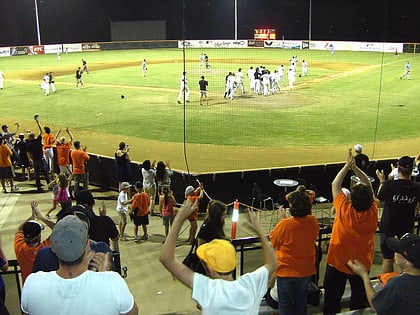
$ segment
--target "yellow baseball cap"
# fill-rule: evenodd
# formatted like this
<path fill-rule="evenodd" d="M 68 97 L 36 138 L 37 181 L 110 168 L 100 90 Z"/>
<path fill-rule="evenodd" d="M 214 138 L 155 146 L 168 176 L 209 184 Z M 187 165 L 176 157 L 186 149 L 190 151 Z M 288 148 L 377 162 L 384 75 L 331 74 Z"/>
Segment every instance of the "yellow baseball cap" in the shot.
<path fill-rule="evenodd" d="M 225 273 L 230 272 L 234 270 L 236 266 L 236 251 L 233 245 L 229 241 L 221 239 L 215 239 L 210 242 L 202 245 L 198 247 L 196 252 L 197 256 L 213 269 L 217 272 L 221 273 Z"/>

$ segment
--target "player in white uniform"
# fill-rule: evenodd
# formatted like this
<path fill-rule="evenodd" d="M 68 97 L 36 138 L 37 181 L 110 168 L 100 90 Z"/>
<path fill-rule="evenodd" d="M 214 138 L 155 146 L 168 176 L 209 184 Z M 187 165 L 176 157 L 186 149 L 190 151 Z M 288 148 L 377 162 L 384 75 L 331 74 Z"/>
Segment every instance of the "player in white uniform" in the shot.
<path fill-rule="evenodd" d="M 292 68 L 294 67 L 290 67 L 288 71 L 289 90 L 290 91 L 294 90 L 293 89 L 296 78 L 296 71 Z"/>
<path fill-rule="evenodd" d="M 186 76 L 186 72 L 183 72 L 183 73 L 180 80 L 180 89 L 177 101 L 178 104 L 181 104 L 182 95 L 183 95 L 185 91 L 185 101 L 188 102 L 189 102 L 189 95 L 188 80 Z"/>
<path fill-rule="evenodd" d="M 228 75 L 226 78 L 226 86 L 225 95 L 227 94 L 228 97 L 232 100 L 234 99 L 235 81 L 235 75 L 231 72 L 230 71 Z"/>
<path fill-rule="evenodd" d="M 44 77 L 43 76 L 43 81 L 41 85 L 41 87 L 45 92 L 45 93 L 48 97 L 49 93 L 50 87 L 50 80 L 49 73 L 46 73 Z"/>
<path fill-rule="evenodd" d="M 199 57 L 199 67 L 200 69 L 203 68 L 204 64 L 204 58 L 205 60 L 204 53 L 201 53 Z"/>
<path fill-rule="evenodd" d="M 409 61 L 407 61 L 405 65 L 405 69 L 404 73 L 400 76 L 400 79 L 402 79 L 406 77 L 407 77 L 408 80 L 410 80 L 411 71 L 411 67 Z"/>
<path fill-rule="evenodd" d="M 279 79 L 279 83 L 282 88 L 284 85 L 284 80 L 285 68 L 283 64 L 278 68 L 279 75 L 278 73 Z"/>
<path fill-rule="evenodd" d="M 271 74 L 272 87 L 272 94 L 275 94 L 278 88 L 278 92 L 281 93 L 281 87 L 279 81 L 280 83 L 280 75 L 278 70 L 274 70 L 274 73 Z"/>
<path fill-rule="evenodd" d="M 4 74 L 0 69 L 0 90 L 2 90 L 4 86 L 3 83 L 4 85 L 4 81 L 5 77 Z"/>
<path fill-rule="evenodd" d="M 243 75 L 242 70 L 243 69 L 239 68 L 237 74 L 236 72 L 235 83 L 236 81 L 235 92 L 238 87 L 242 88 L 241 89 L 241 92 L 244 93 L 245 93 L 243 81 Z"/>
<path fill-rule="evenodd" d="M 147 63 L 145 58 L 142 62 L 142 63 L 141 67 L 142 66 L 143 74 L 144 78 L 147 74 L 147 69 L 148 71 L 147 67 Z"/>
<path fill-rule="evenodd" d="M 304 60 L 302 60 L 301 67 L 302 65 L 301 77 L 303 77 L 307 75 L 308 73 L 308 63 Z"/>
<path fill-rule="evenodd" d="M 251 91 L 254 91 L 254 76 L 255 70 L 251 65 L 249 69 L 247 72 L 247 74 L 249 82 L 249 87 Z"/>
<path fill-rule="evenodd" d="M 266 96 L 270 95 L 270 73 L 268 70 L 264 70 L 263 74 L 261 76 L 261 81 L 263 89 L 263 93 L 265 97 Z"/>

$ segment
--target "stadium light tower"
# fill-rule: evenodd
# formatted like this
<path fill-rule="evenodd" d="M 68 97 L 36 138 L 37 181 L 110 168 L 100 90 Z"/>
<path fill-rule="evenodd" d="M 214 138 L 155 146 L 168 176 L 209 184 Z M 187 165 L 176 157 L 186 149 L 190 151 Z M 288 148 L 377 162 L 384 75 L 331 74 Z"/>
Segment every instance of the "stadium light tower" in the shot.
<path fill-rule="evenodd" d="M 37 0 L 34 0 L 35 10 L 36 23 L 37 29 L 37 33 L 38 45 L 41 45 L 41 40 L 40 29 L 39 16 L 38 11 L 38 7 Z"/>
<path fill-rule="evenodd" d="M 309 3 L 309 23 L 308 36 L 308 40 L 311 41 L 312 33 L 312 0 L 310 0 Z"/>
<path fill-rule="evenodd" d="M 237 40 L 238 38 L 238 15 L 237 0 L 234 0 L 234 18 L 235 24 L 234 35 L 234 39 Z"/>

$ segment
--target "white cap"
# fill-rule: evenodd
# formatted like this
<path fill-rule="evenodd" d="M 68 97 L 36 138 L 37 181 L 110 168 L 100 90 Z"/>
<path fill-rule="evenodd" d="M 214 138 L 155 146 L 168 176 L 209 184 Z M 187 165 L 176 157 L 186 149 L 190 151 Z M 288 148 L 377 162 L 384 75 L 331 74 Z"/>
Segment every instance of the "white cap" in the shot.
<path fill-rule="evenodd" d="M 354 147 L 355 151 L 360 153 L 361 151 L 362 153 L 362 145 L 360 144 L 356 144 Z"/>
<path fill-rule="evenodd" d="M 187 187 L 186 187 L 185 191 L 185 195 L 190 195 L 195 190 L 193 186 L 189 186 Z"/>

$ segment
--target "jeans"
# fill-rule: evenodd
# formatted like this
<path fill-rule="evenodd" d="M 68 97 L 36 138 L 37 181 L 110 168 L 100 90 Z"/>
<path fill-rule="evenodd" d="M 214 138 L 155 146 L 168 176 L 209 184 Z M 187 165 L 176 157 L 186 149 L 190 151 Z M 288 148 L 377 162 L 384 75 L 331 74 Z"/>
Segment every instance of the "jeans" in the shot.
<path fill-rule="evenodd" d="M 50 182 L 50 178 L 47 170 L 47 166 L 46 162 L 44 158 L 43 158 L 39 160 L 33 160 L 33 164 L 35 176 L 36 185 L 38 190 L 42 190 L 41 182 L 40 180 L 40 176 L 41 172 L 44 176 L 47 182 L 48 183 Z"/>
<path fill-rule="evenodd" d="M 341 309 L 341 299 L 345 290 L 346 281 L 349 280 L 351 288 L 350 310 L 362 309 L 368 307 L 368 303 L 362 279 L 357 275 L 352 275 L 341 272 L 329 265 L 327 265 L 324 281 L 325 294 L 324 297 L 324 315 L 340 313 Z"/>
<path fill-rule="evenodd" d="M 289 278 L 277 277 L 277 287 L 279 303 L 279 314 L 284 315 L 307 315 L 307 301 L 306 296 L 307 292 L 307 288 L 311 278 L 310 276 L 306 277 L 294 278 Z"/>

